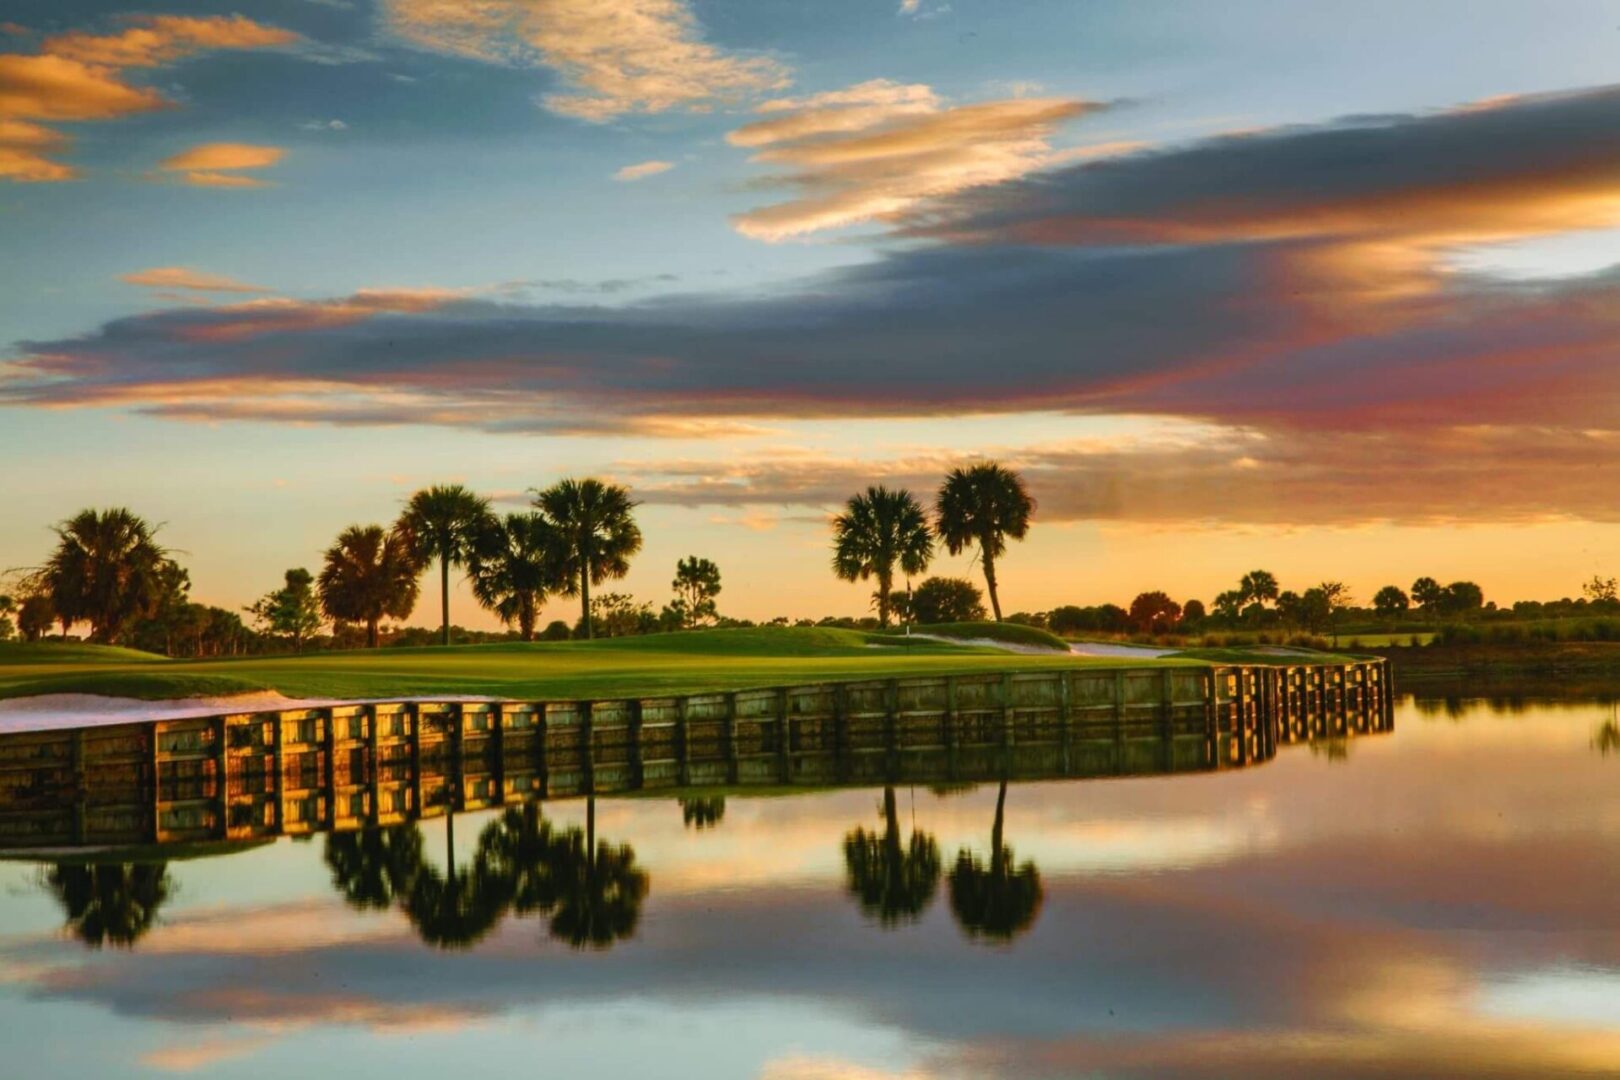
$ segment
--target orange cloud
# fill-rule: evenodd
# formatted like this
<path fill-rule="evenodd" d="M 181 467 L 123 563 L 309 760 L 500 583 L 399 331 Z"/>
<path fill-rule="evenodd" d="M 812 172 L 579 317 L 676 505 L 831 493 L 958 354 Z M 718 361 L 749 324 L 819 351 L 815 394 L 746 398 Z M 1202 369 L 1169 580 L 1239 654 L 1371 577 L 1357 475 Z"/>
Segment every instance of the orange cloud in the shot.
<path fill-rule="evenodd" d="M 244 283 L 226 276 L 204 273 L 185 267 L 158 267 L 121 275 L 120 279 L 126 283 L 159 289 L 174 289 L 203 292 L 260 293 L 270 291 L 263 287 Z"/>
<path fill-rule="evenodd" d="M 772 242 L 873 220 L 892 221 L 916 209 L 925 201 L 1021 177 L 1049 162 L 1051 137 L 1059 124 L 1101 107 L 1096 103 L 1054 98 L 1018 98 L 945 108 L 929 87 L 874 80 L 841 90 L 798 99 L 777 99 L 756 109 L 767 117 L 731 132 L 730 144 L 755 149 L 754 162 L 788 167 L 778 182 L 806 192 L 794 199 L 733 217 L 740 233 Z"/>
<path fill-rule="evenodd" d="M 441 0 L 385 0 L 385 18 L 393 34 L 415 46 L 493 63 L 516 65 L 538 63 L 554 69 L 576 88 L 573 92 L 548 94 L 542 102 L 551 111 L 599 123 L 629 113 L 656 113 L 678 108 L 701 110 L 738 97 L 787 85 L 787 70 L 770 58 L 734 56 L 702 40 L 700 29 L 685 0 L 471 0 L 452 4 Z"/>
<path fill-rule="evenodd" d="M 613 174 L 615 180 L 626 182 L 631 182 L 662 173 L 675 167 L 673 162 L 653 160 L 622 167 Z"/>
<path fill-rule="evenodd" d="M 284 148 L 238 143 L 210 143 L 197 146 L 165 159 L 159 167 L 163 172 L 178 173 L 183 182 L 195 186 L 230 187 L 248 188 L 266 186 L 269 182 L 257 177 L 240 175 L 241 171 L 274 166 L 285 154 Z"/>
<path fill-rule="evenodd" d="M 52 158 L 66 145 L 66 137 L 36 123 L 102 121 L 168 107 L 172 104 L 155 89 L 132 85 L 123 78 L 124 69 L 155 67 L 208 50 L 268 47 L 297 41 L 298 35 L 238 16 L 201 18 L 169 16 L 136 17 L 128 28 L 115 35 L 95 35 L 77 31 L 46 38 L 37 54 L 0 54 L 0 178 L 18 181 L 48 182 L 75 179 L 79 171 Z"/>

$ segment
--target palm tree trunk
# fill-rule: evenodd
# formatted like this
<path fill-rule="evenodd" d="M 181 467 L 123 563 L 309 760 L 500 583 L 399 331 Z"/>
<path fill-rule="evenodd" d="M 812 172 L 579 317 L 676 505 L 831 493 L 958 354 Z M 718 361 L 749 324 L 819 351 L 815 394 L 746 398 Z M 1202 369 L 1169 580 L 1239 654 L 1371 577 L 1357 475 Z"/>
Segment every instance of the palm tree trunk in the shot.
<path fill-rule="evenodd" d="M 1005 779 L 1000 782 L 992 835 L 992 867 L 1000 867 L 1003 842 L 1004 807 L 1007 788 L 1007 783 Z"/>
<path fill-rule="evenodd" d="M 879 574 L 879 613 L 880 627 L 887 628 L 889 624 L 889 610 L 892 581 L 889 575 Z"/>
<path fill-rule="evenodd" d="M 595 807 L 594 796 L 587 797 L 587 865 L 589 874 L 594 877 L 596 858 L 595 829 Z"/>
<path fill-rule="evenodd" d="M 590 593 L 589 568 L 585 561 L 582 557 L 581 576 L 582 617 L 585 630 L 585 638 L 589 641 L 593 636 L 593 628 L 590 607 Z"/>
<path fill-rule="evenodd" d="M 981 552 L 983 567 L 994 616 L 996 622 L 1002 622 L 1002 614 L 997 589 L 994 560 L 987 547 L 981 540 Z"/>
<path fill-rule="evenodd" d="M 448 596 L 449 580 L 449 565 L 447 557 L 440 555 L 441 577 L 441 644 L 446 646 L 450 644 L 449 600 Z"/>
<path fill-rule="evenodd" d="M 379 620 L 374 618 L 367 619 L 367 647 L 373 649 L 378 648 L 380 644 L 378 626 Z"/>

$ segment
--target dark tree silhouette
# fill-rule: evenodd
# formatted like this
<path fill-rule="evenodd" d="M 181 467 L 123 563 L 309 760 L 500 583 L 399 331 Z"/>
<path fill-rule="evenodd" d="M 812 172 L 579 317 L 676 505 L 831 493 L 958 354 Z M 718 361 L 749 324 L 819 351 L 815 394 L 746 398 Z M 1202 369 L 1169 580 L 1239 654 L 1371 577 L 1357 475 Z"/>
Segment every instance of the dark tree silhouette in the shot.
<path fill-rule="evenodd" d="M 996 560 L 1005 552 L 1007 539 L 1022 540 L 1027 534 L 1036 505 L 1020 475 L 996 463 L 984 462 L 970 467 L 952 470 L 940 488 L 936 500 L 936 529 L 950 554 L 955 555 L 976 547 L 985 578 L 995 620 L 1002 621 L 995 567 Z"/>
<path fill-rule="evenodd" d="M 90 624 L 92 642 L 112 644 L 132 623 L 152 615 L 164 601 L 170 580 L 180 572 L 154 540 L 156 530 L 140 517 L 121 507 L 101 511 L 85 510 L 54 527 L 59 543 L 49 559 L 31 578 L 32 590 L 49 596 L 54 613 L 61 622 L 64 634 L 73 623 L 83 620 Z"/>
<path fill-rule="evenodd" d="M 165 863 L 111 864 L 58 863 L 45 874 L 45 882 L 62 906 L 67 919 L 66 927 L 72 935 L 89 947 L 99 948 L 105 945 L 130 948 L 154 925 L 159 908 L 170 897 L 172 890 Z"/>
<path fill-rule="evenodd" d="M 595 798 L 587 799 L 587 827 L 583 835 L 577 828 L 569 830 L 554 843 L 549 857 L 549 873 L 554 901 L 549 927 L 551 936 L 576 948 L 604 949 L 633 935 L 639 921 L 640 907 L 648 892 L 648 875 L 636 865 L 636 855 L 629 845 L 612 846 L 606 842 L 595 842 Z"/>
<path fill-rule="evenodd" d="M 318 582 L 322 611 L 331 619 L 365 624 L 367 647 L 376 648 L 379 643 L 379 624 L 384 617 L 407 618 L 418 596 L 420 567 L 405 540 L 377 526 L 351 526 L 343 531 L 326 554 Z"/>
<path fill-rule="evenodd" d="M 511 904 L 511 884 L 496 868 L 480 846 L 469 869 L 457 870 L 454 857 L 454 814 L 446 816 L 447 855 L 445 872 L 423 862 L 401 902 L 402 909 L 424 943 L 443 949 L 466 949 L 482 939 L 497 925 Z"/>
<path fill-rule="evenodd" d="M 583 480 L 566 479 L 535 495 L 534 504 L 560 533 L 563 553 L 562 569 L 565 583 L 560 590 L 563 595 L 581 597 L 584 637 L 590 639 L 593 634 L 590 588 L 611 579 L 622 578 L 628 571 L 630 558 L 642 548 L 642 535 L 633 518 L 634 502 L 625 488 L 588 478 Z"/>
<path fill-rule="evenodd" d="M 524 641 L 533 641 L 538 613 L 550 591 L 563 585 L 563 556 L 558 531 L 539 513 L 511 514 L 502 519 L 491 517 L 480 532 L 468 560 L 468 574 L 474 596 L 482 606 L 496 614 L 507 627 L 516 624 Z"/>
<path fill-rule="evenodd" d="M 414 823 L 348 832 L 326 833 L 324 859 L 332 874 L 333 884 L 351 907 L 362 910 L 387 910 L 408 893 L 424 862 L 422 837 L 418 826 Z"/>
<path fill-rule="evenodd" d="M 459 485 L 436 485 L 417 492 L 412 496 L 393 530 L 405 543 L 417 565 L 424 566 L 435 557 L 439 561 L 441 582 L 441 644 L 449 645 L 449 571 L 451 566 L 465 566 L 472 554 L 474 545 L 487 526 L 491 516 L 488 500 Z"/>
<path fill-rule="evenodd" d="M 1004 779 L 998 791 L 989 865 L 983 864 L 966 849 L 961 849 L 949 877 L 950 904 L 957 921 L 970 938 L 1007 943 L 1033 925 L 1044 897 L 1038 870 L 1029 859 L 1015 868 L 1015 853 L 1003 843 L 1004 808 L 1007 786 Z"/>
<path fill-rule="evenodd" d="M 684 826 L 698 830 L 717 828 L 725 816 L 726 802 L 724 795 L 714 797 L 684 797 L 679 799 Z"/>
<path fill-rule="evenodd" d="M 875 486 L 849 499 L 844 511 L 833 519 L 834 542 L 833 569 L 839 578 L 850 582 L 875 578 L 878 585 L 876 596 L 880 626 L 888 626 L 895 567 L 908 575 L 924 573 L 933 555 L 933 542 L 923 508 L 909 491 Z"/>
<path fill-rule="evenodd" d="M 894 788 L 887 785 L 884 790 L 883 810 L 885 826 L 882 836 L 859 827 L 845 836 L 844 847 L 848 891 L 858 902 L 862 912 L 887 928 L 918 919 L 931 902 L 937 889 L 941 866 L 937 841 L 929 834 L 913 831 L 908 842 L 902 844 Z"/>

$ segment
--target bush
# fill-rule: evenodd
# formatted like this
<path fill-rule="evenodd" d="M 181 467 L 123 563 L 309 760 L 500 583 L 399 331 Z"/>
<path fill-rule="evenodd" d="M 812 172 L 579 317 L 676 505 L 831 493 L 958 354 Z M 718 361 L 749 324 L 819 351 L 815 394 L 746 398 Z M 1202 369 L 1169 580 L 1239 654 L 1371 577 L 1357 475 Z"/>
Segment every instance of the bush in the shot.
<path fill-rule="evenodd" d="M 916 623 L 930 624 L 981 621 L 986 614 L 981 591 L 972 583 L 964 579 L 932 576 L 918 585 L 911 595 L 912 617 Z"/>
<path fill-rule="evenodd" d="M 543 629 L 539 635 L 540 640 L 549 641 L 565 641 L 570 639 L 572 632 L 568 623 L 562 620 L 553 620 Z"/>

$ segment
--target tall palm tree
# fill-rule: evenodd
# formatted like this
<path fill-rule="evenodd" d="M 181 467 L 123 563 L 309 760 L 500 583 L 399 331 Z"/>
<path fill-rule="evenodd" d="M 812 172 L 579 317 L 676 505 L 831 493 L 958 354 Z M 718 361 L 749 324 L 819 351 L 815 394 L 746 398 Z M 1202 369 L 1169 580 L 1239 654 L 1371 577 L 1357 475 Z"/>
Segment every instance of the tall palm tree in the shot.
<path fill-rule="evenodd" d="M 538 613 L 550 591 L 563 585 L 561 544 L 558 530 L 540 513 L 511 514 L 502 519 L 490 517 L 468 554 L 468 573 L 474 595 L 481 605 L 497 614 L 506 626 L 517 625 L 524 641 L 532 641 Z"/>
<path fill-rule="evenodd" d="M 461 485 L 436 485 L 417 492 L 412 496 L 394 527 L 395 533 L 405 540 L 413 556 L 421 566 L 435 558 L 439 559 L 441 584 L 441 644 L 449 645 L 449 567 L 467 565 L 473 546 L 486 527 L 491 516 L 488 500 L 477 495 Z"/>
<path fill-rule="evenodd" d="M 140 517 L 121 507 L 101 511 L 85 510 L 54 527 L 59 544 L 45 565 L 34 575 L 33 584 L 50 598 L 65 633 L 74 622 L 89 621 L 92 642 L 113 643 L 131 623 L 154 613 L 166 596 L 166 574 L 174 564 L 154 540 L 156 530 Z"/>
<path fill-rule="evenodd" d="M 377 525 L 348 527 L 326 553 L 318 584 L 322 611 L 333 620 L 364 623 L 367 629 L 367 647 L 376 648 L 379 643 L 378 625 L 384 617 L 408 618 L 418 596 L 420 567 L 404 538 Z"/>
<path fill-rule="evenodd" d="M 924 572 L 933 555 L 933 542 L 923 507 L 907 489 L 891 490 L 880 485 L 850 498 L 843 513 L 833 519 L 834 541 L 833 567 L 838 577 L 851 582 L 876 577 L 879 621 L 882 626 L 888 626 L 894 573 L 897 564 L 906 576 Z"/>
<path fill-rule="evenodd" d="M 976 546 L 983 569 L 995 619 L 1002 620 L 994 561 L 1004 553 L 1007 539 L 1021 540 L 1026 536 L 1036 505 L 1020 475 L 992 461 L 951 470 L 939 491 L 936 500 L 936 530 L 952 556 Z"/>
<path fill-rule="evenodd" d="M 562 595 L 580 597 L 586 639 L 593 633 L 590 605 L 590 586 L 623 577 L 629 570 L 629 559 L 642 548 L 642 535 L 633 518 L 634 502 L 625 488 L 588 478 L 583 480 L 565 479 L 536 495 L 534 504 L 560 532 L 564 581 Z"/>
<path fill-rule="evenodd" d="M 85 945 L 99 949 L 104 943 L 127 948 L 134 945 L 155 923 L 158 910 L 170 895 L 171 885 L 164 863 L 114 864 L 58 863 L 45 876 L 45 883 L 63 906 L 69 931 Z"/>
<path fill-rule="evenodd" d="M 885 830 L 881 837 L 860 827 L 847 835 L 844 844 L 848 888 L 867 915 L 878 919 L 883 926 L 892 927 L 906 921 L 915 921 L 933 900 L 942 867 L 937 843 L 931 835 L 914 830 L 907 844 L 902 845 L 894 788 L 886 785 L 884 793 Z"/>
<path fill-rule="evenodd" d="M 949 875 L 949 893 L 952 910 L 959 924 L 971 938 L 1007 943 L 1033 924 L 1044 897 L 1038 870 L 1030 859 L 1017 867 L 1014 852 L 1003 841 L 1004 808 L 1007 786 L 1004 779 L 999 788 L 992 836 L 990 861 L 988 867 L 964 848 L 959 851 L 956 863 Z"/>

